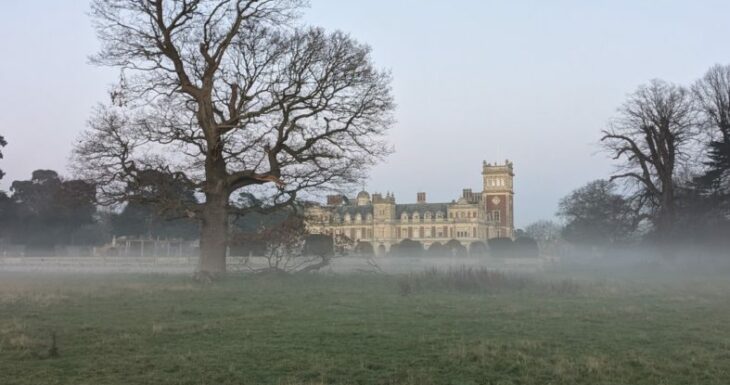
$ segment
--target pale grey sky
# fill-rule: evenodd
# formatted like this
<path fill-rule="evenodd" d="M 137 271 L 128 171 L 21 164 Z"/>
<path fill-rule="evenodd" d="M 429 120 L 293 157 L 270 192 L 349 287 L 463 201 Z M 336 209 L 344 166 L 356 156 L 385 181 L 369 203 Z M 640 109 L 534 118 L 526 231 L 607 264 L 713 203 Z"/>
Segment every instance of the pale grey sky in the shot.
<path fill-rule="evenodd" d="M 303 21 L 330 29 L 340 29 L 371 45 L 376 64 L 393 72 L 398 121 L 389 136 L 397 152 L 375 169 L 366 187 L 372 191 L 393 191 L 400 202 L 413 202 L 417 191 L 427 191 L 429 201 L 449 201 L 459 196 L 462 187 L 480 188 L 481 161 L 515 161 L 517 227 L 554 215 L 558 199 L 589 180 L 608 176 L 611 162 L 598 150 L 599 133 L 629 92 L 653 77 L 686 84 L 701 76 L 714 63 L 730 64 L 730 1 L 674 1 L 642 0 L 604 1 L 370 0 L 314 0 Z M 0 15 L 0 133 L 10 142 L 0 166 L 7 174 L 0 184 L 6 190 L 13 179 L 27 179 L 33 169 L 50 168 L 65 172 L 71 145 L 84 126 L 92 105 L 105 99 L 109 84 L 117 78 L 116 71 L 87 65 L 87 56 L 95 52 L 97 43 L 86 13 L 89 3 L 84 0 L 4 1 Z"/>

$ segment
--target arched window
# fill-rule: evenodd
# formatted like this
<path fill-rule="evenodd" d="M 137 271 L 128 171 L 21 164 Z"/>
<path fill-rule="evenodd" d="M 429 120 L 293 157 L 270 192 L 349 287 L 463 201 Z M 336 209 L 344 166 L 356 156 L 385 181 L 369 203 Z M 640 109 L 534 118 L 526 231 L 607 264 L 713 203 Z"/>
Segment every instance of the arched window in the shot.
<path fill-rule="evenodd" d="M 344 221 L 347 223 L 351 222 L 351 217 L 349 213 L 346 213 L 344 217 Z"/>
<path fill-rule="evenodd" d="M 359 213 L 358 212 L 355 216 L 355 221 L 356 223 L 360 223 L 362 220 L 362 215 Z"/>
<path fill-rule="evenodd" d="M 427 211 L 424 215 L 424 219 L 428 221 L 430 221 L 432 218 L 432 213 L 429 211 Z"/>
<path fill-rule="evenodd" d="M 436 214 L 436 219 L 438 220 L 442 220 L 444 217 L 444 213 L 442 211 L 438 211 Z"/>
<path fill-rule="evenodd" d="M 408 221 L 408 214 L 405 212 L 404 211 L 401 215 L 401 221 L 405 222 Z"/>

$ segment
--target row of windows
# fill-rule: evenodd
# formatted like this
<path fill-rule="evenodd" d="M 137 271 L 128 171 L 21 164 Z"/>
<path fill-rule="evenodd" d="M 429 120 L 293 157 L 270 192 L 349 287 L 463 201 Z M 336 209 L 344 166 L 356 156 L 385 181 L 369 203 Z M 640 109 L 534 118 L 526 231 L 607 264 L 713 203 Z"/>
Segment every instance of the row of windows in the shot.
<path fill-rule="evenodd" d="M 456 229 L 445 226 L 433 226 L 407 227 L 395 227 L 395 239 L 404 239 L 408 238 L 413 239 L 452 238 L 498 237 L 510 234 L 502 230 L 502 228 L 497 228 L 495 233 L 492 231 L 479 233 L 477 227 L 472 227 L 469 229 Z M 331 235 L 333 234 L 346 236 L 353 240 L 374 239 L 374 230 L 366 227 L 356 228 L 342 229 L 338 228 L 330 229 L 322 229 L 322 233 Z M 389 238 L 391 235 L 385 233 L 384 229 L 381 228 L 377 230 L 377 239 Z M 320 231 L 313 231 L 317 233 Z"/>
<path fill-rule="evenodd" d="M 449 212 L 449 218 L 453 219 L 456 218 L 478 218 L 478 213 L 475 209 L 471 211 L 467 211 Z M 417 221 L 430 220 L 433 218 L 428 211 L 424 216 L 424 218 L 420 218 L 420 216 L 418 213 L 414 213 L 412 217 L 409 218 L 408 214 L 404 212 L 401 215 L 401 221 Z M 439 211 L 436 216 L 436 220 L 440 220 L 444 218 L 443 214 Z"/>
<path fill-rule="evenodd" d="M 445 238 L 477 238 L 479 234 L 476 227 L 472 227 L 470 230 L 460 229 L 456 230 L 450 229 L 446 226 L 440 226 L 424 227 L 422 226 L 417 228 L 413 227 L 395 227 L 396 239 L 403 239 L 407 238 L 414 239 Z M 334 234 L 339 235 L 344 235 L 354 240 L 369 239 L 373 239 L 374 231 L 369 228 L 361 228 L 339 229 L 312 229 L 314 233 L 322 233 L 330 235 Z M 496 231 L 483 232 L 480 236 L 493 237 L 497 237 L 509 235 L 509 231 L 505 231 L 501 228 L 496 228 Z M 382 239 L 388 237 L 382 228 L 377 231 L 377 238 Z"/>
<path fill-rule="evenodd" d="M 334 232 L 337 235 L 344 235 L 348 237 L 353 240 L 364 239 L 373 239 L 373 229 L 363 228 L 359 229 L 355 228 L 348 229 L 335 229 Z M 327 231 L 327 233 L 331 234 L 331 231 Z"/>
<path fill-rule="evenodd" d="M 402 239 L 409 238 L 413 239 L 424 238 L 439 238 L 452 237 L 465 238 L 470 237 L 477 238 L 477 231 L 476 227 L 472 228 L 471 235 L 469 231 L 454 231 L 454 229 L 450 229 L 446 226 L 440 227 L 438 228 L 434 226 L 429 229 L 428 228 L 420 227 L 416 229 L 411 227 L 401 228 L 396 228 L 396 239 Z"/>
<path fill-rule="evenodd" d="M 417 221 L 421 220 L 420 213 L 417 212 L 412 214 L 411 218 L 413 221 Z M 423 219 L 426 220 L 430 220 L 434 218 L 434 217 L 431 212 L 427 211 L 424 215 Z M 444 218 L 444 216 L 443 212 L 439 211 L 435 214 L 435 219 L 439 220 Z M 408 213 L 404 212 L 401 215 L 401 220 L 404 221 L 408 221 L 409 217 Z"/>
<path fill-rule="evenodd" d="M 458 212 L 450 212 L 449 218 L 477 218 L 477 211 L 462 211 Z"/>
<path fill-rule="evenodd" d="M 343 221 L 347 223 L 351 222 L 352 218 L 350 214 L 348 213 L 343 217 Z M 362 222 L 362 215 L 358 213 L 359 214 L 356 214 L 354 219 L 356 223 Z M 369 214 L 365 217 L 366 222 L 372 222 L 373 218 L 371 214 Z"/>
<path fill-rule="evenodd" d="M 485 182 L 486 186 L 489 187 L 505 187 L 506 185 L 506 180 L 503 178 L 487 178 Z"/>
<path fill-rule="evenodd" d="M 407 213 L 403 212 L 401 216 L 401 221 L 408 222 L 422 222 L 425 220 L 432 220 L 431 212 L 427 212 L 424 216 L 424 218 L 420 218 L 419 213 L 414 213 L 410 219 Z M 449 212 L 449 218 L 454 219 L 464 218 L 469 219 L 478 218 L 478 212 L 474 210 L 472 211 L 467 211 Z M 499 221 L 500 219 L 500 213 L 497 209 L 488 214 L 488 220 Z M 352 222 L 352 217 L 347 213 L 342 220 L 346 223 Z M 362 217 L 359 213 L 355 215 L 355 223 L 359 223 L 362 222 Z M 436 217 L 435 215 L 436 220 L 441 220 L 445 217 L 442 212 L 437 212 Z M 368 214 L 366 217 L 366 222 L 371 223 L 373 220 L 372 214 Z M 324 222 L 328 218 L 321 216 L 316 218 Z"/>

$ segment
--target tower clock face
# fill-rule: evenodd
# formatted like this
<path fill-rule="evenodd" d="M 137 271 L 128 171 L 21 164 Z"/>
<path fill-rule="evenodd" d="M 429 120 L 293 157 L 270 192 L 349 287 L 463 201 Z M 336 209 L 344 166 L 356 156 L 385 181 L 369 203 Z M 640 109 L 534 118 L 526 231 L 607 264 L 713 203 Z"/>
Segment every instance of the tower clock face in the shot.
<path fill-rule="evenodd" d="M 498 205 L 501 201 L 502 200 L 498 197 L 496 196 L 492 198 L 492 203 L 496 205 Z"/>

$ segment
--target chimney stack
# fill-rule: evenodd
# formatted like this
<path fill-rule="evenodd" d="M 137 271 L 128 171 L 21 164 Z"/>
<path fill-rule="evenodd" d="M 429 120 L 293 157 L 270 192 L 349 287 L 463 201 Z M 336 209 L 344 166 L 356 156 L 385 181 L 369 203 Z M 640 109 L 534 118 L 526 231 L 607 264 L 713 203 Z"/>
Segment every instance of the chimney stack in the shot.
<path fill-rule="evenodd" d="M 328 195 L 327 198 L 327 205 L 330 206 L 338 206 L 343 204 L 343 196 L 338 194 L 339 195 Z"/>
<path fill-rule="evenodd" d="M 463 198 L 467 200 L 468 202 L 473 203 L 474 199 L 474 194 L 472 191 L 472 189 L 468 188 L 470 189 L 463 189 Z"/>
<path fill-rule="evenodd" d="M 426 203 L 426 193 L 424 192 L 418 192 L 417 195 L 417 203 L 422 204 Z"/>

